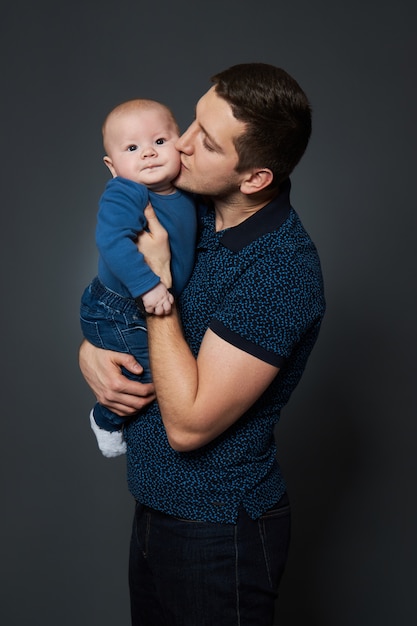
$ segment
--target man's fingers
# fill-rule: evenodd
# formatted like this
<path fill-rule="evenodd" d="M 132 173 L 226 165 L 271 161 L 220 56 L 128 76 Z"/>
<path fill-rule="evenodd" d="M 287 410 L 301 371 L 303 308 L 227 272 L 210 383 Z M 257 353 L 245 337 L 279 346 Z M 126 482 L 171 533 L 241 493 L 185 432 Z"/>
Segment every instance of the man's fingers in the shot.
<path fill-rule="evenodd" d="M 155 217 L 155 213 L 152 205 L 149 201 L 148 203 L 144 210 L 146 215 L 152 217 L 150 218 Z"/>
<path fill-rule="evenodd" d="M 151 204 L 149 202 L 148 205 L 145 207 L 144 214 L 148 223 L 148 227 L 150 232 L 154 232 L 155 228 L 157 228 L 159 224 L 159 222 L 157 218 L 154 210 Z"/>

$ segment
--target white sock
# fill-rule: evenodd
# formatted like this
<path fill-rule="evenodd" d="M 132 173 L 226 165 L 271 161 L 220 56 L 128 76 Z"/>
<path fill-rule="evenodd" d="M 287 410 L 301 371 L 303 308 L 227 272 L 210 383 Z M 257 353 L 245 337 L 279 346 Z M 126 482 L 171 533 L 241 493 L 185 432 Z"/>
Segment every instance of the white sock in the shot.
<path fill-rule="evenodd" d="M 126 453 L 126 443 L 123 436 L 123 430 L 113 431 L 107 431 L 99 427 L 95 421 L 92 410 L 90 413 L 90 423 L 97 440 L 98 446 L 103 455 L 108 458 L 120 456 Z"/>

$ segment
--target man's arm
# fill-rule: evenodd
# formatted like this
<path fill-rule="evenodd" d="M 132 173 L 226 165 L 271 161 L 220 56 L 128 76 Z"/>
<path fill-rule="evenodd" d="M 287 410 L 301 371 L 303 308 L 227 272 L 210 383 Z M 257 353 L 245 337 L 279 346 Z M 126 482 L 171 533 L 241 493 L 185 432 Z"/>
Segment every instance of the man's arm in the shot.
<path fill-rule="evenodd" d="M 175 450 L 186 451 L 201 447 L 219 435 L 244 414 L 266 389 L 278 373 L 279 368 L 266 363 L 226 342 L 208 328 L 204 337 L 196 360 L 192 354 L 184 338 L 175 303 L 171 314 L 164 317 L 150 316 L 147 321 L 150 364 L 159 406 L 169 442 Z M 152 208 L 149 204 L 145 212 L 149 229 L 139 235 L 139 246 L 150 266 L 166 285 L 170 286 L 169 252 L 167 234 L 157 219 Z"/>
<path fill-rule="evenodd" d="M 170 445 L 177 451 L 189 451 L 205 445 L 223 432 L 242 416 L 262 394 L 278 373 L 279 368 L 272 366 L 224 341 L 209 329 L 204 336 L 197 359 L 194 358 L 184 338 L 176 309 L 167 317 L 149 317 L 148 322 L 148 333 L 151 368 L 160 410 Z"/>
<path fill-rule="evenodd" d="M 143 369 L 137 362 L 132 355 L 101 349 L 84 340 L 79 351 L 79 365 L 83 375 L 99 402 L 120 416 L 129 417 L 135 414 L 155 399 L 154 387 L 152 383 L 142 383 L 130 380 L 121 373 L 121 367 L 125 367 L 130 372 L 137 375 L 142 373 Z"/>

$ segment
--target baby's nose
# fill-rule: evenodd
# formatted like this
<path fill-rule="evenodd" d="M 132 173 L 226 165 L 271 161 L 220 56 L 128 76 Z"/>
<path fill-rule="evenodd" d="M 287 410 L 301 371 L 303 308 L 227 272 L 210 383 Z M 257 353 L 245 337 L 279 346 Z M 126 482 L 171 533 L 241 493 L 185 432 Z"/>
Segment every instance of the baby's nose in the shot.
<path fill-rule="evenodd" d="M 156 150 L 154 146 L 150 145 L 146 146 L 145 145 L 142 149 L 142 155 L 145 156 L 151 156 L 155 154 L 156 154 Z"/>

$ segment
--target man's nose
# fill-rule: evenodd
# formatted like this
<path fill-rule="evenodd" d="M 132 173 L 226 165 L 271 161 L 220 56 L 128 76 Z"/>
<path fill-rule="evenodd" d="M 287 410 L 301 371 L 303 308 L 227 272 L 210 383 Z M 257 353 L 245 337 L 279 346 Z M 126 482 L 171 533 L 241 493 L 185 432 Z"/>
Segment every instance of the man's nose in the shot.
<path fill-rule="evenodd" d="M 195 138 L 195 134 L 197 130 L 197 125 L 195 120 L 181 136 L 177 141 L 175 146 L 177 150 L 184 153 L 188 153 L 192 152 L 192 146 Z"/>

